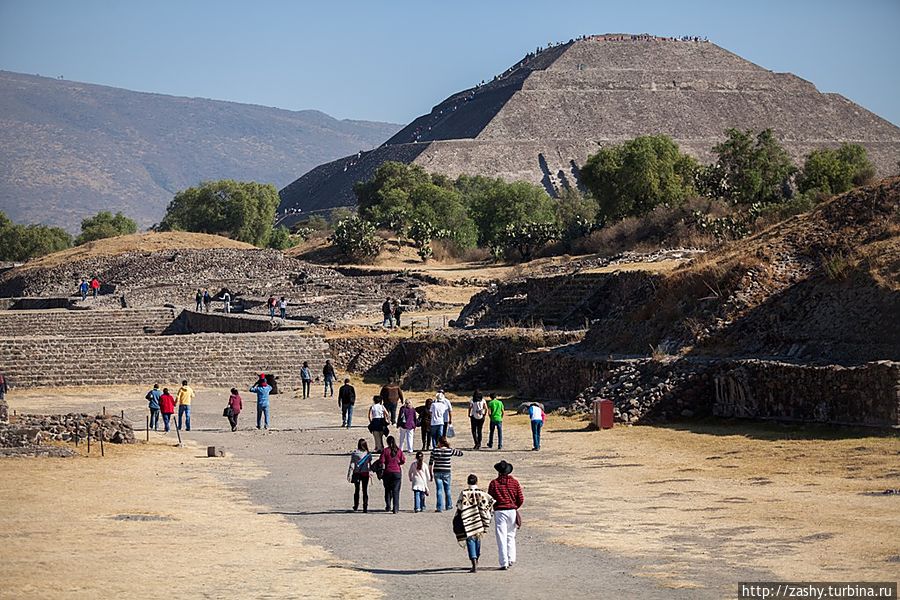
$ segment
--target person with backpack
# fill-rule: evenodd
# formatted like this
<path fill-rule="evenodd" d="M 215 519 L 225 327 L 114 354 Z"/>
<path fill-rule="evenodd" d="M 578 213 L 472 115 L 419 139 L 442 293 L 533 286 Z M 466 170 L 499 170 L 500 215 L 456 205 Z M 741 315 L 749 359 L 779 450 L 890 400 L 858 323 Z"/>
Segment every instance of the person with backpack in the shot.
<path fill-rule="evenodd" d="M 275 316 L 276 304 L 276 300 L 274 296 L 270 296 L 267 302 L 267 306 L 269 313 L 271 321 L 274 321 Z"/>
<path fill-rule="evenodd" d="M 195 396 L 195 392 L 188 384 L 188 380 L 183 380 L 181 386 L 176 395 L 176 404 L 178 408 L 177 426 L 178 430 L 182 430 L 182 425 L 185 425 L 185 431 L 191 431 L 191 403 Z"/>
<path fill-rule="evenodd" d="M 323 397 L 331 396 L 332 398 L 334 393 L 333 384 L 337 379 L 336 372 L 329 358 L 327 359 L 323 368 L 324 389 L 323 393 Z"/>
<path fill-rule="evenodd" d="M 82 278 L 79 286 L 79 290 L 81 297 L 82 301 L 85 301 L 89 290 L 89 286 L 86 280 Z"/>
<path fill-rule="evenodd" d="M 239 415 L 242 410 L 242 400 L 237 389 L 238 388 L 231 388 L 227 408 L 227 416 L 232 432 L 236 431 Z"/>
<path fill-rule="evenodd" d="M 265 375 L 261 375 L 258 383 L 252 386 L 248 391 L 256 393 L 257 397 L 257 423 L 256 428 L 260 429 L 264 418 L 264 426 L 267 431 L 270 422 L 269 399 L 272 387 L 268 385 Z"/>
<path fill-rule="evenodd" d="M 487 411 L 487 404 L 484 399 L 482 394 L 476 389 L 470 402 L 468 412 L 470 420 L 474 446 L 474 450 L 480 450 L 483 437 L 483 426 Z"/>
<path fill-rule="evenodd" d="M 404 311 L 401 303 L 398 301 L 393 304 L 393 314 L 395 326 L 399 329 L 401 326 L 401 316 Z"/>
<path fill-rule="evenodd" d="M 380 453 L 384 448 L 383 439 L 388 431 L 387 412 L 382 403 L 382 399 L 379 394 L 373 397 L 373 403 L 370 407 L 368 412 L 369 422 L 368 429 L 373 435 L 375 443 L 375 451 Z"/>
<path fill-rule="evenodd" d="M 357 445 L 357 449 L 351 453 L 350 460 L 347 476 L 348 481 L 354 485 L 354 491 L 353 510 L 357 511 L 359 507 L 360 495 L 362 489 L 363 512 L 368 513 L 368 488 L 370 477 L 370 468 L 372 461 L 372 457 L 365 439 L 360 438 Z"/>
<path fill-rule="evenodd" d="M 490 396 L 490 400 L 487 404 L 489 418 L 490 422 L 489 439 L 487 447 L 492 449 L 494 438 L 494 432 L 497 431 L 498 445 L 498 450 L 502 448 L 502 424 L 504 408 L 504 404 L 501 400 L 497 399 L 496 394 L 492 393 Z"/>
<path fill-rule="evenodd" d="M 390 382 L 382 387 L 380 393 L 385 409 L 390 413 L 390 425 L 395 424 L 397 415 L 398 404 L 404 400 L 402 389 L 395 379 L 391 379 Z"/>
<path fill-rule="evenodd" d="M 414 495 L 414 513 L 423 512 L 426 507 L 426 498 L 429 493 L 428 483 L 432 478 L 429 470 L 424 462 L 424 456 L 422 451 L 418 451 L 415 455 L 416 460 L 411 465 L 408 474 Z"/>
<path fill-rule="evenodd" d="M 406 452 L 414 453 L 414 436 L 417 425 L 417 415 L 416 411 L 411 405 L 410 401 L 407 399 L 404 404 L 400 409 L 398 416 L 397 423 L 401 439 L 400 447 Z"/>
<path fill-rule="evenodd" d="M 418 424 L 421 430 L 422 444 L 422 450 L 424 451 L 429 449 L 432 444 L 431 429 L 431 406 L 434 401 L 430 398 L 426 400 L 424 405 L 416 408 L 418 419 Z"/>
<path fill-rule="evenodd" d="M 346 378 L 338 393 L 338 405 L 341 410 L 342 426 L 349 429 L 351 425 L 356 396 L 355 388 L 350 383 L 350 379 Z"/>
<path fill-rule="evenodd" d="M 159 388 L 159 384 L 154 384 L 153 388 L 145 396 L 145 398 L 148 402 L 148 406 L 150 413 L 149 427 L 155 431 L 158 430 L 158 423 L 160 412 L 160 406 L 159 401 L 162 394 Z"/>
<path fill-rule="evenodd" d="M 430 470 L 436 486 L 436 512 L 442 512 L 443 509 L 449 510 L 453 507 L 451 492 L 451 460 L 453 456 L 461 456 L 464 454 L 459 450 L 451 448 L 447 438 L 440 438 L 437 447 L 431 451 L 429 463 Z"/>
<path fill-rule="evenodd" d="M 386 446 L 382 451 L 379 460 L 383 469 L 382 480 L 385 492 L 385 512 L 392 512 L 396 515 L 399 511 L 399 502 L 402 479 L 402 465 L 405 464 L 405 457 L 403 452 L 396 443 L 394 436 L 388 436 Z"/>
<path fill-rule="evenodd" d="M 492 517 L 495 501 L 489 494 L 477 487 L 478 479 L 475 474 L 469 474 L 467 480 L 467 488 L 462 490 L 457 501 L 457 514 L 454 518 L 454 529 L 458 542 L 465 543 L 471 563 L 471 572 L 476 572 L 481 550 L 481 538 L 488 531 Z"/>
<path fill-rule="evenodd" d="M 533 438 L 533 451 L 540 451 L 541 433 L 542 427 L 545 421 L 546 416 L 542 406 L 537 403 L 531 403 L 528 408 L 528 412 L 530 421 Z"/>
<path fill-rule="evenodd" d="M 196 312 L 201 312 L 203 307 L 203 295 L 202 291 L 198 288 L 195 296 Z"/>
<path fill-rule="evenodd" d="M 207 288 L 203 293 L 203 301 L 205 312 L 210 313 L 210 307 L 212 298 Z"/>
<path fill-rule="evenodd" d="M 305 399 L 310 398 L 312 378 L 311 371 L 308 362 L 304 361 L 300 370 L 300 373 L 302 385 L 302 398 Z"/>
<path fill-rule="evenodd" d="M 172 416 L 175 412 L 175 405 L 176 407 L 175 399 L 169 392 L 169 388 L 163 388 L 159 403 L 164 425 L 164 430 L 167 434 L 170 430 L 170 421 Z"/>
<path fill-rule="evenodd" d="M 383 321 L 383 327 L 388 328 L 393 328 L 393 310 L 391 300 L 390 298 L 387 298 L 382 305 Z"/>

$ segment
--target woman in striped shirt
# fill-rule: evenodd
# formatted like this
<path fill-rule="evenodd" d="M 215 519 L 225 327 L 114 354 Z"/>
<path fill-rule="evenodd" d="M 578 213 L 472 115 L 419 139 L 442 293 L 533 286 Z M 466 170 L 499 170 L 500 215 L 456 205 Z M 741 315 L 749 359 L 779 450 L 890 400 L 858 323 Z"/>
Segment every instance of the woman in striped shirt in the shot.
<path fill-rule="evenodd" d="M 459 450 L 451 448 L 446 437 L 442 437 L 438 443 L 436 448 L 431 451 L 429 464 L 434 481 L 437 493 L 436 504 L 436 512 L 442 512 L 442 510 L 451 510 L 453 506 L 451 492 L 451 458 L 454 456 L 461 456 L 464 454 Z"/>

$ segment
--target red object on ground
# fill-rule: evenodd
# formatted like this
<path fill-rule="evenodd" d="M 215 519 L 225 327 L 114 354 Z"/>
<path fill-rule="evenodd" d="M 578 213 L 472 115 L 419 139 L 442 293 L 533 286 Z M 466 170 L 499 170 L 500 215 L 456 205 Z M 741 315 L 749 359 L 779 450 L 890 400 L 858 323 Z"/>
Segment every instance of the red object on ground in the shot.
<path fill-rule="evenodd" d="M 593 422 L 597 429 L 608 429 L 612 428 L 614 424 L 613 413 L 613 402 L 609 400 L 595 400 L 593 403 Z"/>

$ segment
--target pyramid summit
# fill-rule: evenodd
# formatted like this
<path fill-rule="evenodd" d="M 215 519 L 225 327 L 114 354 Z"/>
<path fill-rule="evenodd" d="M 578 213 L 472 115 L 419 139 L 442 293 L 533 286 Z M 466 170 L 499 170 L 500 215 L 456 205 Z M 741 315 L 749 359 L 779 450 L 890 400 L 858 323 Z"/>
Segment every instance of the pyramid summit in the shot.
<path fill-rule="evenodd" d="M 553 197 L 579 181 L 578 166 L 600 147 L 643 135 L 664 134 L 673 138 L 683 150 L 705 162 L 712 159 L 711 150 L 729 128 L 759 130 L 770 128 L 797 162 L 812 149 L 848 142 L 864 145 L 880 176 L 892 174 L 900 157 L 900 128 L 838 94 L 819 92 L 813 84 L 790 73 L 774 73 L 701 38 L 666 38 L 648 35 L 606 34 L 584 37 L 530 53 L 494 80 L 452 95 L 401 130 L 380 147 L 318 166 L 281 190 L 281 210 L 311 212 L 354 204 L 353 183 L 370 179 L 379 165 L 390 160 L 417 164 L 429 171 L 451 176 L 479 174 L 542 184 Z"/>

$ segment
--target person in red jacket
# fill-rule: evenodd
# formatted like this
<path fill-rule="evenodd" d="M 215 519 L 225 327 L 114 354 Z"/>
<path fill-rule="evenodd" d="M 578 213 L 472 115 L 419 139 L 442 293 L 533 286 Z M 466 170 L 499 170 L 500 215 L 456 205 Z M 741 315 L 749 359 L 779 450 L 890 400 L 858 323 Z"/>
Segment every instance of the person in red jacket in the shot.
<path fill-rule="evenodd" d="M 92 296 L 96 299 L 100 286 L 100 281 L 96 276 L 91 279 L 90 286 L 92 292 Z"/>
<path fill-rule="evenodd" d="M 495 531 L 499 554 L 500 569 L 507 570 L 516 560 L 516 531 L 519 525 L 518 512 L 524 501 L 523 493 L 519 482 L 509 474 L 514 470 L 512 465 L 503 460 L 493 466 L 498 472 L 498 477 L 489 484 L 488 493 L 495 501 Z"/>
<path fill-rule="evenodd" d="M 168 388 L 163 388 L 163 392 L 159 400 L 161 415 L 162 413 L 164 424 L 164 429 L 166 433 L 170 431 L 170 420 L 175 411 L 175 399 L 169 392 Z"/>
<path fill-rule="evenodd" d="M 236 388 L 231 388 L 231 394 L 228 401 L 228 406 L 230 410 L 228 417 L 232 432 L 236 431 L 238 419 L 238 417 L 242 409 L 242 400 Z"/>

